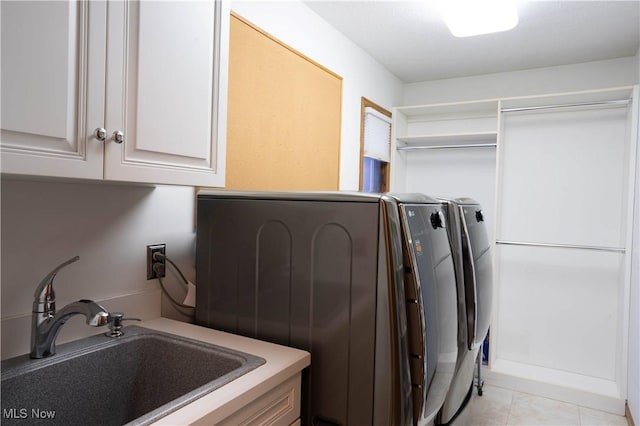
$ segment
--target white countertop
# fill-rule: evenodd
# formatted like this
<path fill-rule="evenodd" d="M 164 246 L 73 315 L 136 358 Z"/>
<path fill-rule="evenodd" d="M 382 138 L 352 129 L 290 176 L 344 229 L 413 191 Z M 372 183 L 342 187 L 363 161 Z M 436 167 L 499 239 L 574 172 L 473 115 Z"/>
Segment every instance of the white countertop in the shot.
<path fill-rule="evenodd" d="M 197 423 L 211 424 L 223 419 L 240 409 L 266 392 L 299 372 L 310 364 L 310 354 L 304 351 L 198 326 L 164 318 L 159 318 L 143 322 L 140 326 L 202 341 L 233 349 L 264 358 L 266 363 L 238 378 L 157 421 L 154 425 L 184 425 Z"/>

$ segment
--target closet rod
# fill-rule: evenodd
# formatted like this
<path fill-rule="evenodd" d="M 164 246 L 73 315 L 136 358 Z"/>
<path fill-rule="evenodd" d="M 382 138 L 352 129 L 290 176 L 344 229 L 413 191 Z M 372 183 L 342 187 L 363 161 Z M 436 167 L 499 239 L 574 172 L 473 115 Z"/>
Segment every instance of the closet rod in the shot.
<path fill-rule="evenodd" d="M 487 143 L 485 144 L 467 144 L 445 145 L 435 145 L 413 146 L 405 146 L 397 147 L 397 150 L 401 151 L 402 150 L 414 150 L 433 149 L 466 148 L 489 147 L 495 147 L 498 145 L 495 143 Z"/>
<path fill-rule="evenodd" d="M 626 252 L 626 248 L 614 247 L 598 246 L 578 245 L 564 244 L 544 243 L 524 242 L 514 241 L 496 240 L 496 244 L 505 245 L 528 246 L 541 247 L 562 248 L 579 249 L 600 251 L 615 252 L 619 252 L 623 253 Z"/>
<path fill-rule="evenodd" d="M 624 99 L 622 100 L 615 100 L 607 101 L 591 102 L 579 103 L 563 104 L 540 106 L 523 107 L 509 108 L 502 108 L 500 112 L 507 112 L 526 111 L 546 109 L 565 108 L 587 106 L 600 106 L 607 105 L 611 106 L 620 105 L 628 105 L 631 99 Z"/>

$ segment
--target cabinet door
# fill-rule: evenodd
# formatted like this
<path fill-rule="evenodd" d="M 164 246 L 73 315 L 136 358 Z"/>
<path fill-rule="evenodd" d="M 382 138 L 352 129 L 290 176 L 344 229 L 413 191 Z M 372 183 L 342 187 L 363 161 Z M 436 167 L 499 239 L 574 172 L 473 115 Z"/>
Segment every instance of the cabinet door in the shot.
<path fill-rule="evenodd" d="M 2 171 L 6 173 L 102 179 L 103 144 L 93 136 L 96 128 L 104 126 L 105 51 L 106 47 L 105 27 L 106 5 L 102 2 L 52 1 L 10 1 L 1 3 L 1 59 L 2 123 L 0 148 L 2 159 Z"/>
<path fill-rule="evenodd" d="M 220 186 L 224 184 L 228 42 L 229 11 L 227 2 L 210 1 L 114 1 L 108 3 L 107 119 L 107 127 L 110 133 L 118 130 L 124 133 L 124 144 L 108 143 L 105 149 L 105 179 L 174 184 Z"/>
<path fill-rule="evenodd" d="M 299 420 L 301 407 L 301 374 L 299 373 L 293 377 L 271 389 L 265 394 L 250 402 L 234 413 L 216 424 L 216 426 L 283 426 L 295 424 Z M 202 419 L 207 421 L 210 419 Z"/>

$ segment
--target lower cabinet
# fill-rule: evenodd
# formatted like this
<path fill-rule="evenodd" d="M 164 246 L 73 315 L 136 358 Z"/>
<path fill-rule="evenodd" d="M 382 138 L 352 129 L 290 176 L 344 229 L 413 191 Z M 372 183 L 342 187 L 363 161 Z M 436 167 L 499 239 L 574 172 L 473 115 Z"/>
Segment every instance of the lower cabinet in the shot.
<path fill-rule="evenodd" d="M 242 426 L 249 425 L 253 426 L 264 425 L 283 426 L 296 425 L 300 425 L 300 412 L 301 374 L 299 373 L 292 377 L 228 417 L 217 424 L 219 426 Z"/>

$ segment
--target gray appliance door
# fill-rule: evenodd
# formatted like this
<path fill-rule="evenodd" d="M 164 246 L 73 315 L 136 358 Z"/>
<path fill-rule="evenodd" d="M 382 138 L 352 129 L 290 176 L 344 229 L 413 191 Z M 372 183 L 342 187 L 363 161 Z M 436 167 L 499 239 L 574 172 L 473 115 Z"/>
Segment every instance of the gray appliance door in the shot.
<path fill-rule="evenodd" d="M 198 202 L 196 319 L 199 324 L 251 337 L 311 351 L 311 368 L 303 373 L 302 423 L 308 425 L 373 425 L 376 334 L 376 300 L 378 272 L 380 210 L 378 201 L 362 202 L 272 199 L 232 199 L 200 198 Z"/>
<path fill-rule="evenodd" d="M 457 287 L 458 335 L 458 366 L 462 358 L 468 350 L 468 335 L 471 333 L 473 339 L 473 330 L 475 330 L 475 321 L 467 322 L 467 310 L 465 296 L 465 285 L 463 269 L 462 226 L 461 212 L 458 205 L 454 201 L 443 199 L 441 201 L 447 220 L 447 231 L 453 258 Z M 475 307 L 473 313 L 475 318 Z"/>
<path fill-rule="evenodd" d="M 401 204 L 401 215 L 403 220 L 405 235 L 405 263 L 410 266 L 406 271 L 405 287 L 407 299 L 407 313 L 409 332 L 409 346 L 412 357 L 412 379 L 414 386 L 413 398 L 414 418 L 417 424 L 427 423 L 433 419 L 442 405 L 453 377 L 457 356 L 458 325 L 456 284 L 453 259 L 446 229 L 446 219 L 441 205 L 409 204 Z"/>
<path fill-rule="evenodd" d="M 468 288 L 472 288 L 475 305 L 474 338 L 469 344 L 469 348 L 476 348 L 482 344 L 488 332 L 492 306 L 493 282 L 491 248 L 486 227 L 484 214 L 480 205 L 470 203 L 460 205 L 463 222 L 463 235 L 465 278 L 468 283 Z"/>

